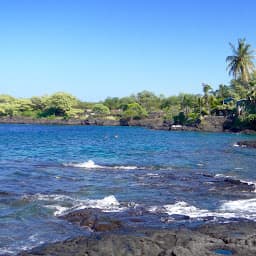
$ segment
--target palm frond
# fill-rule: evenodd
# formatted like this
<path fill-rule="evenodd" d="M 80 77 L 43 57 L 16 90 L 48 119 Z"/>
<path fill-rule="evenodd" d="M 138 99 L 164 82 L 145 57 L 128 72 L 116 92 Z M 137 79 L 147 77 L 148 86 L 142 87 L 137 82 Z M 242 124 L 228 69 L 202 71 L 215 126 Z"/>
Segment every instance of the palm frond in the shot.
<path fill-rule="evenodd" d="M 239 76 L 243 81 L 247 82 L 250 78 L 251 74 L 254 70 L 255 68 L 254 64 L 252 60 L 254 59 L 253 50 L 251 50 L 251 45 L 246 43 L 246 39 L 238 39 L 238 44 L 237 48 L 231 43 L 229 43 L 230 46 L 234 55 L 230 56 L 227 56 L 226 60 L 227 64 L 227 68 L 229 75 L 233 75 L 235 79 Z"/>

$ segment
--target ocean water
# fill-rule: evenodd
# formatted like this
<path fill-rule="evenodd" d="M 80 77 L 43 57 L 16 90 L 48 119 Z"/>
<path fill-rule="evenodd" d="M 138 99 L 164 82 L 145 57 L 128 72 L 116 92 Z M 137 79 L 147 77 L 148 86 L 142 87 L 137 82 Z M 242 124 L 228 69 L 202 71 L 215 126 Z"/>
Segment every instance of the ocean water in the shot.
<path fill-rule="evenodd" d="M 164 228 L 174 224 L 189 225 L 200 222 L 221 222 L 236 221 L 241 219 L 256 220 L 256 149 L 237 147 L 236 141 L 248 139 L 256 139 L 256 137 L 236 134 L 157 131 L 134 127 L 51 126 L 29 125 L 0 125 L 0 255 L 14 255 L 18 252 L 48 242 L 63 240 L 70 237 L 91 232 L 69 223 L 58 217 L 75 209 L 98 208 L 106 212 L 123 212 L 138 208 L 146 212 L 144 226 Z M 147 220 L 149 215 L 155 216 Z"/>

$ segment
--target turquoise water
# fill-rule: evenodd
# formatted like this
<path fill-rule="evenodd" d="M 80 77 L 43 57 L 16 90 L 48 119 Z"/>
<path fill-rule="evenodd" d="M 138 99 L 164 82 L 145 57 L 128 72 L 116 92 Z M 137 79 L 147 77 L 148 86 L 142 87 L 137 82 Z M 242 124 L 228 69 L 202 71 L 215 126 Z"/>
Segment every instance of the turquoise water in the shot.
<path fill-rule="evenodd" d="M 154 217 L 147 221 L 145 215 L 145 222 L 147 226 L 164 227 L 176 223 L 188 224 L 201 221 L 233 221 L 243 218 L 256 220 L 256 199 L 255 195 L 256 171 L 256 150 L 237 147 L 235 143 L 240 140 L 256 138 L 252 136 L 218 133 L 175 132 L 157 131 L 133 127 L 52 126 L 28 125 L 0 125 L 0 255 L 11 255 L 28 248 L 50 241 L 62 240 L 89 231 L 80 229 L 57 217 L 75 209 L 95 207 L 110 212 L 124 212 L 132 208 L 140 207 L 146 212 Z"/>

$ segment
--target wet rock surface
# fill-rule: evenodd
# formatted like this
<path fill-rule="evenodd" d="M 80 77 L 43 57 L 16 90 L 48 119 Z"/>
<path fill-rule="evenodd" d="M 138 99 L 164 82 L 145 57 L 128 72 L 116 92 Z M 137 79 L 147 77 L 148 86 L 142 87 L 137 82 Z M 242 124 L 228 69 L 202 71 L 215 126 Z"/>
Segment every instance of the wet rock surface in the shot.
<path fill-rule="evenodd" d="M 93 231 L 100 232 L 110 231 L 119 229 L 123 226 L 120 220 L 112 217 L 102 212 L 98 209 L 83 209 L 85 210 L 80 210 L 69 213 L 67 215 L 60 217 L 70 222 L 78 225 L 82 227 L 88 228 Z"/>
<path fill-rule="evenodd" d="M 255 191 L 255 186 L 254 184 L 250 184 L 246 182 L 241 181 L 236 179 L 229 178 L 225 178 L 222 180 L 218 181 L 218 183 L 219 189 L 223 189 L 225 192 L 225 190 L 229 191 L 233 191 L 234 193 L 238 191 L 251 192 Z"/>
<path fill-rule="evenodd" d="M 237 146 L 238 145 L 242 147 L 256 148 L 256 140 L 251 140 L 253 141 L 241 141 L 237 142 Z"/>
<path fill-rule="evenodd" d="M 130 208 L 125 211 L 121 212 L 104 212 L 99 209 L 91 208 L 74 211 L 59 217 L 65 220 L 80 227 L 87 229 L 94 232 L 103 232 L 118 231 L 127 232 L 131 230 L 143 228 L 146 226 L 154 227 L 154 225 L 160 225 L 166 221 L 168 221 L 168 214 L 161 214 L 162 218 L 159 218 L 159 214 L 154 214 L 148 211 L 142 207 L 133 207 L 135 208 Z"/>
<path fill-rule="evenodd" d="M 114 256 L 131 255 L 160 256 L 167 255 L 174 256 L 205 255 L 245 255 L 249 256 L 256 255 L 256 223 L 252 222 L 243 221 L 225 224 L 206 224 L 190 228 L 186 228 L 182 225 L 166 229 L 153 228 L 148 225 L 150 222 L 155 223 L 157 215 L 150 213 L 139 207 L 135 207 L 122 213 L 115 213 L 103 212 L 98 209 L 86 209 L 74 211 L 59 217 L 73 224 L 92 231 L 90 236 L 82 236 L 51 244 L 47 244 L 27 252 L 21 252 L 18 256 L 34 256 L 38 255 L 57 256 L 64 256 L 69 255 L 80 256 L 84 255 L 97 256 L 95 255 Z M 172 218 L 180 220 L 188 220 L 189 216 L 177 215 L 173 215 Z M 164 223 L 164 214 L 160 220 Z"/>
<path fill-rule="evenodd" d="M 147 230 L 139 230 L 127 233 L 93 233 L 91 237 L 79 237 L 71 239 L 65 241 L 43 246 L 36 248 L 29 252 L 22 252 L 18 256 L 34 256 L 38 255 L 65 256 L 69 255 L 80 256 L 84 255 L 97 256 L 95 255 L 114 256 L 130 255 L 161 256 L 167 255 L 174 256 L 194 256 L 221 255 L 252 256 L 256 256 L 256 223 L 252 222 L 238 222 L 240 223 L 215 224 L 205 225 L 196 229 Z"/>
<path fill-rule="evenodd" d="M 225 245 L 221 249 L 224 250 L 229 251 L 233 254 L 223 254 L 226 255 L 256 255 L 256 222 L 240 222 L 236 223 L 232 223 L 220 224 L 215 226 L 211 225 L 205 225 L 198 229 L 200 232 L 211 237 L 219 239 L 223 241 Z M 220 249 L 218 248 L 214 250 Z"/>

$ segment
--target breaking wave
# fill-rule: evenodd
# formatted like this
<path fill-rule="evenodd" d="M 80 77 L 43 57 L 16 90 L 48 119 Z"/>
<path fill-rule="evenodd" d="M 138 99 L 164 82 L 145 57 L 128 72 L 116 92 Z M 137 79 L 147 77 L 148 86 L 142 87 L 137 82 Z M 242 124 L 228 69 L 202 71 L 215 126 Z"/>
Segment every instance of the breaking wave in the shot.
<path fill-rule="evenodd" d="M 199 208 L 184 201 L 179 201 L 173 204 L 167 204 L 160 206 L 151 206 L 147 208 L 147 212 L 148 211 L 155 214 L 168 214 L 171 218 L 175 215 L 181 215 L 189 217 L 191 219 L 232 219 L 241 218 L 256 221 L 256 198 L 248 199 L 228 201 L 223 201 L 219 208 L 214 211 Z M 104 212 L 122 212 L 128 210 L 131 206 L 126 204 L 122 204 L 118 201 L 114 195 L 110 195 L 105 197 L 101 199 L 78 199 L 70 196 L 53 194 L 51 195 L 37 194 L 31 197 L 30 200 L 35 201 L 40 201 L 44 207 L 48 208 L 52 210 L 55 216 L 60 216 L 67 213 L 78 210 L 90 208 L 96 208 L 100 209 Z"/>
<path fill-rule="evenodd" d="M 140 166 L 140 168 L 136 166 L 107 166 L 95 164 L 96 163 L 92 160 L 88 160 L 88 161 L 80 163 L 67 163 L 63 165 L 69 167 L 74 167 L 88 169 L 112 169 L 129 170 L 142 169 Z"/>
<path fill-rule="evenodd" d="M 216 218 L 223 218 L 227 219 L 236 218 L 241 218 L 256 221 L 256 199 L 248 199 L 246 200 L 241 200 L 229 201 L 223 202 L 219 209 L 215 211 L 210 211 L 206 209 L 201 209 L 187 203 L 183 201 L 176 202 L 175 204 L 171 204 L 165 205 L 161 207 L 155 206 L 149 208 L 149 211 L 155 213 L 165 213 L 171 216 L 174 215 L 183 215 L 188 217 L 192 219 L 205 218 L 211 217 Z"/>
<path fill-rule="evenodd" d="M 62 195 L 49 195 L 37 194 L 33 196 L 33 200 L 44 201 L 43 206 L 54 210 L 54 216 L 58 216 L 62 215 L 71 211 L 79 210 L 89 208 L 96 208 L 100 209 L 105 212 L 118 212 L 122 211 L 126 209 L 126 207 L 122 207 L 117 199 L 112 195 L 105 197 L 102 199 L 77 199 L 70 196 Z"/>
<path fill-rule="evenodd" d="M 253 199 L 239 200 L 229 201 L 225 202 L 221 205 L 220 210 L 224 212 L 233 212 L 236 218 L 237 217 L 249 219 L 256 221 L 256 200 L 254 197 Z"/>

